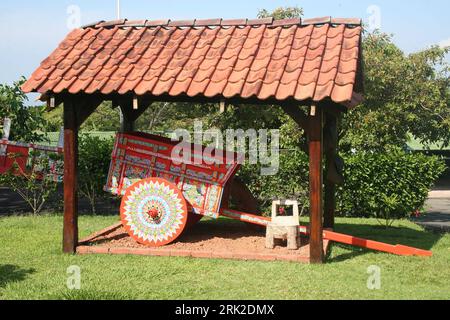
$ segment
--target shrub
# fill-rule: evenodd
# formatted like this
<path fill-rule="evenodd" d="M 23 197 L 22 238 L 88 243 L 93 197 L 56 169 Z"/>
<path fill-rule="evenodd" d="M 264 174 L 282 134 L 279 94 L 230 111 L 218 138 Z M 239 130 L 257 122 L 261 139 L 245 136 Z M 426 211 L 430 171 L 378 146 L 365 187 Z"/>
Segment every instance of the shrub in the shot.
<path fill-rule="evenodd" d="M 237 175 L 245 182 L 255 196 L 259 200 L 262 212 L 270 214 L 271 208 L 272 200 L 277 199 L 296 199 L 301 207 L 299 211 L 304 212 L 309 205 L 308 192 L 309 170 L 308 157 L 306 153 L 302 151 L 301 146 L 304 142 L 304 133 L 289 116 L 283 114 L 279 116 L 281 120 L 280 133 L 280 143 L 279 164 L 278 172 L 274 175 L 260 175 L 261 165 L 254 165 L 246 164 L 239 170 Z"/>
<path fill-rule="evenodd" d="M 422 209 L 430 189 L 436 180 L 445 170 L 445 163 L 438 158 L 414 153 L 409 153 L 395 149 L 389 152 L 375 153 L 368 152 L 344 155 L 345 161 L 344 175 L 345 179 L 344 185 L 338 187 L 337 196 L 337 215 L 359 217 L 374 217 L 379 219 L 387 226 L 391 225 L 394 220 L 404 218 Z M 280 154 L 280 169 L 276 176 L 260 176 L 259 171 L 259 166 L 244 165 L 239 172 L 239 176 L 259 199 L 263 212 L 269 213 L 271 200 L 275 198 L 292 198 L 297 199 L 305 211 L 309 205 L 308 192 L 308 156 L 301 150 L 290 145 L 292 149 L 286 150 Z"/>
<path fill-rule="evenodd" d="M 344 185 L 339 188 L 337 196 L 337 210 L 340 215 L 363 217 L 374 217 L 384 220 L 386 226 L 390 225 L 394 219 L 407 217 L 414 212 L 422 209 L 430 189 L 436 180 L 445 170 L 445 163 L 437 157 L 432 157 L 414 153 L 406 153 L 400 150 L 395 149 L 390 152 L 378 153 L 358 153 L 353 155 L 345 156 L 345 167 L 344 171 L 345 179 Z"/>
<path fill-rule="evenodd" d="M 260 203 L 262 212 L 267 213 L 271 213 L 271 208 L 272 200 L 277 199 L 297 199 L 301 208 L 298 209 L 303 213 L 309 205 L 308 193 L 309 191 L 308 183 L 309 179 L 308 172 L 308 157 L 304 152 L 297 150 L 291 150 L 288 152 L 281 152 L 279 159 L 279 170 L 276 175 L 266 176 L 260 175 L 260 165 L 244 165 L 239 171 L 239 176 L 249 187 L 252 192 L 258 199 Z"/>
<path fill-rule="evenodd" d="M 79 183 L 79 192 L 89 200 L 93 214 L 96 214 L 96 206 L 98 199 L 104 198 L 106 194 L 103 190 L 103 186 L 105 185 L 107 178 L 113 145 L 113 138 L 106 139 L 86 134 L 81 134 L 79 140 L 79 175 L 78 179 Z"/>

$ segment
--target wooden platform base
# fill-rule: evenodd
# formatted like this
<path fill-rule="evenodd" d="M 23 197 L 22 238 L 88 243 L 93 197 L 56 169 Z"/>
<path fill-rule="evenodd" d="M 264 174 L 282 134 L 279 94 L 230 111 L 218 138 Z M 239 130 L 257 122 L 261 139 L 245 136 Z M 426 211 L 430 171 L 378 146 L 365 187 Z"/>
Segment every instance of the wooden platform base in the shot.
<path fill-rule="evenodd" d="M 128 236 L 120 224 L 116 224 L 100 231 L 82 240 L 76 250 L 78 254 L 122 254 L 131 255 L 184 257 L 203 258 L 249 260 L 272 261 L 284 261 L 310 263 L 308 238 L 302 239 L 302 246 L 297 250 L 288 250 L 285 243 L 280 242 L 272 249 L 265 249 L 265 232 L 264 228 L 259 229 L 249 228 L 244 224 L 235 222 L 213 221 L 199 223 L 184 233 L 177 242 L 162 247 L 152 248 L 138 244 Z M 324 240 L 325 255 L 329 247 L 329 241 Z"/>

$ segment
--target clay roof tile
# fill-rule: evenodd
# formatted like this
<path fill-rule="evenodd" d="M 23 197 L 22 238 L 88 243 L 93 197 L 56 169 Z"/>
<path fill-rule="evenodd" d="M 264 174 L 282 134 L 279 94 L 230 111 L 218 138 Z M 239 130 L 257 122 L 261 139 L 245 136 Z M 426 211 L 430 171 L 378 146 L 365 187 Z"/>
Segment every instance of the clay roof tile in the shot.
<path fill-rule="evenodd" d="M 361 93 L 354 90 L 361 87 L 361 20 L 329 17 L 302 20 L 298 18 L 277 20 L 270 17 L 261 19 L 241 19 L 225 20 L 221 19 L 179 20 L 120 20 L 95 22 L 72 31 L 39 67 L 22 87 L 25 92 L 56 93 L 66 91 L 73 94 L 84 93 L 119 94 L 132 93 L 138 95 L 178 95 L 233 98 L 231 97 L 281 100 L 294 99 L 301 101 L 308 99 L 319 101 L 327 99 L 349 106 L 361 101 Z"/>

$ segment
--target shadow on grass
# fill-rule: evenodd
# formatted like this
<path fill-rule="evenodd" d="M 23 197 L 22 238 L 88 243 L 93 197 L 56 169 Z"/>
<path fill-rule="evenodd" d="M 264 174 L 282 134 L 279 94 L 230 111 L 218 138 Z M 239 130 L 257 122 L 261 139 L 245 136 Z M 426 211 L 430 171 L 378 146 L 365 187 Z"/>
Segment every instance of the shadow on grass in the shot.
<path fill-rule="evenodd" d="M 8 283 L 17 282 L 25 280 L 28 275 L 34 273 L 36 269 L 30 268 L 32 269 L 23 269 L 15 265 L 12 265 L 8 264 L 6 265 L 0 265 L 0 288 L 4 288 Z"/>
<path fill-rule="evenodd" d="M 335 230 L 336 232 L 385 243 L 395 245 L 399 244 L 426 250 L 431 250 L 436 243 L 441 239 L 442 234 L 413 229 L 405 227 L 391 227 L 387 229 L 381 226 L 371 225 L 343 224 L 337 224 Z M 352 251 L 332 257 L 331 254 L 332 249 L 328 252 L 327 262 L 339 262 L 372 252 L 378 252 L 376 251 L 338 243 L 332 243 L 331 249 L 335 248 L 342 248 L 350 250 Z"/>
<path fill-rule="evenodd" d="M 48 296 L 47 298 L 54 300 L 112 300 L 128 300 L 134 298 L 129 295 L 115 292 L 106 292 L 94 290 L 84 289 L 79 290 L 70 290 L 64 291 L 60 293 Z"/>

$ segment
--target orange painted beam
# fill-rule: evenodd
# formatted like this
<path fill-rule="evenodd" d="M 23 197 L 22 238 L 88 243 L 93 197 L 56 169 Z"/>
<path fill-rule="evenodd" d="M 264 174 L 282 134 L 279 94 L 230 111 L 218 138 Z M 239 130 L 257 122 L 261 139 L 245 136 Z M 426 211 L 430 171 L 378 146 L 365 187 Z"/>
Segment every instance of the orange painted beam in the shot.
<path fill-rule="evenodd" d="M 366 239 L 356 237 L 352 236 L 324 230 L 324 238 L 333 241 L 354 246 L 365 248 L 373 250 L 379 251 L 405 256 L 432 256 L 432 252 L 427 250 L 418 249 L 413 247 L 406 246 L 397 244 L 398 245 L 393 245 Z"/>
<path fill-rule="evenodd" d="M 327 240 L 363 248 L 399 255 L 404 256 L 423 256 L 428 257 L 432 256 L 432 252 L 430 251 L 402 245 L 399 244 L 393 245 L 376 241 L 360 238 L 349 235 L 338 233 L 332 231 L 324 230 L 323 233 L 323 238 Z M 236 220 L 266 226 L 272 219 L 229 209 L 221 209 L 220 215 L 229 217 Z M 299 226 L 300 234 L 309 235 L 309 229 L 305 226 Z"/>

